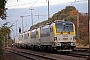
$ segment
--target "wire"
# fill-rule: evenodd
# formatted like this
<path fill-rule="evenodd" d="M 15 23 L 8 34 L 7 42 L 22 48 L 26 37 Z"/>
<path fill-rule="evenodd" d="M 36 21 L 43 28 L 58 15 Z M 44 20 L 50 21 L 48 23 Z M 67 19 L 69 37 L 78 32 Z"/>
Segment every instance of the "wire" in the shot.
<path fill-rule="evenodd" d="M 23 15 L 31 8 L 32 8 L 32 6 L 35 5 L 35 4 L 38 0 L 37 1 L 32 5 L 31 6 L 28 10 L 26 11 L 25 12 Z"/>
<path fill-rule="evenodd" d="M 23 15 L 22 16 L 28 11 L 29 11 L 29 10 L 34 4 L 35 6 L 35 4 L 38 0 L 32 5 L 31 6 L 30 8 L 29 6 L 29 9 L 25 11 Z M 20 16 L 17 20 L 18 21 L 20 18 Z M 16 20 L 15 20 L 15 21 L 16 21 Z"/>
<path fill-rule="evenodd" d="M 44 3 L 38 10 L 37 12 L 36 10 L 36 13 L 40 11 L 40 10 L 47 1 L 45 2 Z"/>

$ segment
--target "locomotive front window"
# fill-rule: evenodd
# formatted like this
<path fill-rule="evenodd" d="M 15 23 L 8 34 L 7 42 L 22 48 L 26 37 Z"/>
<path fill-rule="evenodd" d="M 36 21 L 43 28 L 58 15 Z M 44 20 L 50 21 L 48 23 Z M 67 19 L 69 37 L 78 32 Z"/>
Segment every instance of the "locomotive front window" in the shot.
<path fill-rule="evenodd" d="M 67 24 L 69 23 L 62 24 L 64 23 L 56 23 L 56 32 L 73 32 L 74 31 L 73 28 L 73 24 Z"/>
<path fill-rule="evenodd" d="M 67 26 L 66 24 L 66 29 L 70 31 L 71 32 L 73 32 L 74 31 L 73 26 L 73 24 L 68 24 Z"/>

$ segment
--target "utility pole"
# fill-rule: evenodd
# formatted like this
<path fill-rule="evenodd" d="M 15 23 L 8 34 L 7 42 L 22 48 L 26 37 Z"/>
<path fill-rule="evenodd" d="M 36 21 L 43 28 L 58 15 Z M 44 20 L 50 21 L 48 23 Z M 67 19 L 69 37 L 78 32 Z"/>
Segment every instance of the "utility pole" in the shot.
<path fill-rule="evenodd" d="M 17 35 L 17 20 L 15 20 L 16 24 L 16 37 Z"/>
<path fill-rule="evenodd" d="M 30 11 L 31 9 L 31 15 L 32 25 L 33 27 L 33 15 L 32 10 L 35 10 L 31 8 Z"/>
<path fill-rule="evenodd" d="M 23 17 L 25 16 L 21 16 L 22 20 L 22 33 L 24 31 L 23 22 Z"/>
<path fill-rule="evenodd" d="M 77 37 L 80 38 L 79 29 L 79 11 L 77 14 Z"/>
<path fill-rule="evenodd" d="M 3 46 L 5 51 L 5 37 L 2 33 L 2 37 L 4 38 L 3 43 L 4 45 Z"/>
<path fill-rule="evenodd" d="M 88 38 L 89 42 L 89 56 L 88 60 L 90 60 L 90 0 L 88 0 L 89 7 L 87 8 L 89 8 L 88 13 L 89 11 L 89 40 Z"/>
<path fill-rule="evenodd" d="M 48 1 L 48 21 L 49 19 L 49 0 Z M 50 22 L 49 21 L 49 23 L 50 23 Z"/>
<path fill-rule="evenodd" d="M 8 33 L 7 35 L 7 48 L 8 46 Z"/>
<path fill-rule="evenodd" d="M 89 21 L 89 56 L 88 60 L 90 60 L 90 20 Z M 89 10 L 89 15 L 90 13 L 90 9 Z M 90 7 L 90 3 L 89 6 Z M 89 18 L 90 19 L 90 15 Z"/>

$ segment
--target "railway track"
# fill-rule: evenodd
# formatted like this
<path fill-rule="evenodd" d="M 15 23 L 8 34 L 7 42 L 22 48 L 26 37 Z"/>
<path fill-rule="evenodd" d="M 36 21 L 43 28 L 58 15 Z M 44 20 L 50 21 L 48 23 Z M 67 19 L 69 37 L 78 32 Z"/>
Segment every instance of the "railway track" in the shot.
<path fill-rule="evenodd" d="M 84 58 L 88 59 L 89 57 L 89 48 L 76 48 L 75 50 L 67 54 L 61 53 L 64 55 L 76 57 Z"/>
<path fill-rule="evenodd" d="M 88 59 L 89 58 L 89 54 L 87 53 L 83 54 L 85 53 L 79 52 L 70 52 L 70 53 L 65 55 L 70 56 L 77 57 L 84 58 Z"/>
<path fill-rule="evenodd" d="M 74 51 L 81 52 L 88 52 L 89 54 L 89 48 L 75 48 Z"/>
<path fill-rule="evenodd" d="M 7 49 L 7 51 L 17 54 L 26 58 L 33 60 L 58 60 L 58 59 L 51 57 L 44 55 L 46 56 L 38 54 L 29 52 L 18 50 L 11 49 Z"/>
<path fill-rule="evenodd" d="M 39 60 L 37 59 L 42 60 L 60 60 L 61 57 L 61 60 L 63 60 L 63 58 L 69 58 L 68 60 L 72 60 L 73 59 L 69 59 L 72 57 L 73 58 L 80 58 L 75 60 L 81 60 L 79 59 L 83 60 L 81 59 L 86 60 L 87 60 L 89 55 L 90 54 L 88 54 L 84 52 L 77 52 L 63 53 L 60 52 L 56 53 L 49 52 L 51 53 L 49 53 L 36 51 L 24 49 L 6 49 L 10 51 L 8 52 L 11 52 L 22 56 L 32 60 Z M 65 60 L 66 60 L 67 59 L 65 59 Z"/>

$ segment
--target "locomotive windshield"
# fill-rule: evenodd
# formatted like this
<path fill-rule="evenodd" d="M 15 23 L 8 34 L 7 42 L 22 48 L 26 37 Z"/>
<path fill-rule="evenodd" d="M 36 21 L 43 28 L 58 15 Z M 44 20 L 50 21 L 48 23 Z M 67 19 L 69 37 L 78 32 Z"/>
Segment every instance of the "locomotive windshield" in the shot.
<path fill-rule="evenodd" d="M 64 22 L 60 23 L 56 23 L 56 32 L 73 32 L 74 31 L 73 28 L 73 24 L 71 23 Z"/>

